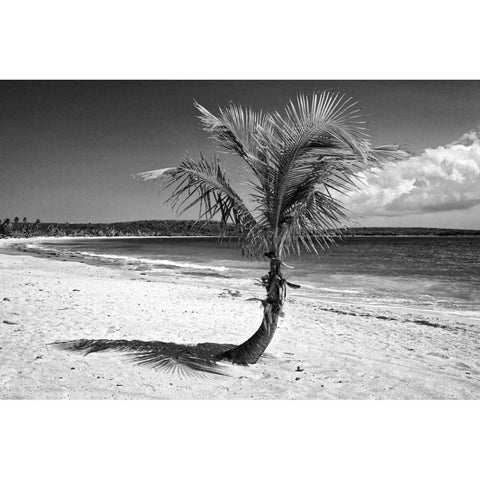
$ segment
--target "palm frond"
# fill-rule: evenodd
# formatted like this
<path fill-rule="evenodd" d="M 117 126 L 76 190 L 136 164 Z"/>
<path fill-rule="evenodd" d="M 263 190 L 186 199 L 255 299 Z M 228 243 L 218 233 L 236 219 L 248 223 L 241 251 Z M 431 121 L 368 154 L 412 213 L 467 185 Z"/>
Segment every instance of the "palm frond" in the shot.
<path fill-rule="evenodd" d="M 174 173 L 177 167 L 168 167 L 170 168 L 165 168 L 137 173 L 132 175 L 133 178 L 144 181 L 152 181 L 160 179 L 165 177 Z"/>
<path fill-rule="evenodd" d="M 384 145 L 376 147 L 369 146 L 367 159 L 371 166 L 376 167 L 382 167 L 389 162 L 400 161 L 407 159 L 411 153 L 402 148 L 398 145 Z"/>
<path fill-rule="evenodd" d="M 161 179 L 165 188 L 173 187 L 173 191 L 167 201 L 180 215 L 195 206 L 199 206 L 199 219 L 209 220 L 219 217 L 223 231 L 229 222 L 237 226 L 240 236 L 246 228 L 251 228 L 255 223 L 255 219 L 241 198 L 231 186 L 227 176 L 217 157 L 209 161 L 201 154 L 199 160 L 194 160 L 186 156 L 178 167 L 158 170 L 136 174 L 137 178 L 144 180 Z"/>
<path fill-rule="evenodd" d="M 260 128 L 269 129 L 269 125 L 266 122 L 266 116 L 262 111 L 256 112 L 251 109 L 237 105 L 231 104 L 225 109 L 219 108 L 218 115 L 214 115 L 204 107 L 198 103 L 194 102 L 195 106 L 200 113 L 199 119 L 203 129 L 211 134 L 211 137 L 218 145 L 229 153 L 237 154 L 247 162 L 253 168 L 263 160 L 263 153 L 260 145 L 258 141 L 258 132 Z"/>
<path fill-rule="evenodd" d="M 261 191 L 266 203 L 271 204 L 270 194 L 275 176 L 275 172 L 270 161 L 271 142 L 275 137 L 273 125 L 268 115 L 261 111 L 256 112 L 249 108 L 245 108 L 240 105 L 231 104 L 225 109 L 220 108 L 217 115 L 214 115 L 198 103 L 194 102 L 195 106 L 200 113 L 199 118 L 202 128 L 209 133 L 216 144 L 227 152 L 239 155 L 246 163 L 254 178 L 251 182 L 254 187 Z"/>
<path fill-rule="evenodd" d="M 341 228 L 352 219 L 347 210 L 339 200 L 335 198 L 327 191 L 322 191 L 312 181 L 298 197 L 296 202 L 285 213 L 279 231 L 279 243 L 278 250 L 281 255 L 289 255 L 293 252 L 300 255 L 302 246 L 308 252 L 318 254 L 317 247 L 324 248 L 329 246 L 342 233 Z"/>

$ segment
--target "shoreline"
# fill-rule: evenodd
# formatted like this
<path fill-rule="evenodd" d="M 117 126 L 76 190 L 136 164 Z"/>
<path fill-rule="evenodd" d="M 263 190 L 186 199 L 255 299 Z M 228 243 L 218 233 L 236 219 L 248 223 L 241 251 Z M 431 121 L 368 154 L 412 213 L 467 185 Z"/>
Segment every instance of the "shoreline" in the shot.
<path fill-rule="evenodd" d="M 11 252 L 15 255 L 22 254 L 43 258 L 82 263 L 110 268 L 130 269 L 142 271 L 142 275 L 154 278 L 165 276 L 174 281 L 180 277 L 209 277 L 208 281 L 215 281 L 217 276 L 222 282 L 226 279 L 236 282 L 236 288 L 247 284 L 244 278 L 231 277 L 225 273 L 229 271 L 229 267 L 210 267 L 190 266 L 193 270 L 183 271 L 184 266 L 174 262 L 170 263 L 164 261 L 157 264 L 148 259 L 143 259 L 148 266 L 143 266 L 141 259 L 112 255 L 98 255 L 81 252 L 63 252 L 59 250 L 47 250 L 18 248 L 19 246 L 30 243 L 30 238 L 25 238 L 18 242 L 8 239 L 0 239 L 0 252 Z M 295 296 L 305 299 L 316 299 L 336 306 L 351 307 L 364 307 L 383 310 L 400 314 L 409 314 L 439 318 L 447 324 L 457 321 L 463 322 L 480 320 L 479 313 L 475 310 L 461 310 L 414 305 L 386 304 L 384 299 L 375 299 L 369 298 L 363 301 L 356 298 L 335 296 L 325 292 L 332 289 L 320 287 L 306 287 L 296 292 Z M 98 239 L 138 239 L 147 238 L 168 239 L 177 238 L 181 239 L 190 238 L 221 238 L 223 237 L 200 236 L 155 236 L 151 237 L 137 236 L 126 236 L 122 237 L 38 237 L 34 243 L 73 241 L 79 238 Z M 248 280 L 248 284 L 253 283 L 253 278 Z M 200 271 L 193 271 L 196 267 Z"/>
<path fill-rule="evenodd" d="M 174 375 L 157 368 L 138 365 L 130 360 L 129 354 L 106 351 L 83 356 L 79 353 L 59 350 L 51 342 L 90 339 L 154 341 L 172 342 L 180 347 L 205 342 L 216 345 L 241 343 L 256 330 L 261 320 L 261 311 L 257 302 L 245 301 L 259 294 L 258 287 L 240 284 L 233 279 L 191 278 L 184 276 L 142 275 L 143 272 L 26 255 L 6 255 L 0 250 L 0 398 L 161 398 L 184 399 L 230 398 L 293 399 L 377 399 L 443 398 L 480 399 L 480 326 L 459 322 L 447 326 L 439 325 L 434 316 L 403 312 L 366 305 L 347 305 L 323 299 L 304 298 L 291 293 L 287 298 L 286 313 L 271 344 L 258 364 L 247 367 L 226 365 L 229 376 L 190 377 L 187 373 Z"/>

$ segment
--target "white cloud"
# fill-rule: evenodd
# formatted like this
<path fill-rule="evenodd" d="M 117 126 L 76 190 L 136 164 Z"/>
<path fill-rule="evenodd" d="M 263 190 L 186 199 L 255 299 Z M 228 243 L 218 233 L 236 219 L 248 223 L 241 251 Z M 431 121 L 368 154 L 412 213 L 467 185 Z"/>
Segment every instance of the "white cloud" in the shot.
<path fill-rule="evenodd" d="M 407 160 L 390 165 L 384 169 L 376 172 L 366 172 L 365 177 L 366 186 L 351 195 L 346 203 L 349 208 L 362 215 L 374 215 L 393 216 L 417 213 L 434 212 L 467 209 L 480 204 L 480 146 L 479 129 L 468 132 L 455 142 L 435 148 L 428 148 L 422 153 Z"/>

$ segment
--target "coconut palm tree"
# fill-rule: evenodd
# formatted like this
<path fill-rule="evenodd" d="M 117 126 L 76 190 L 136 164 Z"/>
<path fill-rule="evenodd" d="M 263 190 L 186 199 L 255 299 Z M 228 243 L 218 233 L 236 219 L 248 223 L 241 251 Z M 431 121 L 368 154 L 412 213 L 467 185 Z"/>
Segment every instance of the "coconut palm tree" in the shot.
<path fill-rule="evenodd" d="M 282 112 L 264 113 L 232 104 L 214 114 L 195 102 L 202 128 L 208 132 L 223 152 L 236 155 L 246 164 L 246 175 L 243 189 L 234 189 L 218 156 L 208 160 L 202 153 L 198 161 L 186 156 L 178 166 L 139 173 L 134 176 L 142 180 L 161 180 L 165 187 L 172 187 L 173 191 L 167 200 L 180 214 L 196 205 L 203 219 L 220 218 L 223 229 L 231 222 L 236 226 L 242 251 L 249 256 L 265 255 L 270 261 L 270 271 L 260 280 L 267 293 L 263 301 L 263 320 L 257 331 L 243 343 L 217 356 L 217 359 L 243 364 L 255 364 L 271 341 L 282 313 L 288 287 L 299 287 L 286 281 L 282 273 L 283 260 L 290 254 L 306 252 L 318 254 L 320 249 L 330 244 L 350 217 L 340 198 L 358 186 L 359 172 L 379 166 L 388 161 L 403 158 L 405 153 L 393 144 L 374 148 L 369 139 L 364 120 L 353 100 L 340 93 L 328 91 L 309 96 L 299 95 L 295 101 L 290 101 Z"/>

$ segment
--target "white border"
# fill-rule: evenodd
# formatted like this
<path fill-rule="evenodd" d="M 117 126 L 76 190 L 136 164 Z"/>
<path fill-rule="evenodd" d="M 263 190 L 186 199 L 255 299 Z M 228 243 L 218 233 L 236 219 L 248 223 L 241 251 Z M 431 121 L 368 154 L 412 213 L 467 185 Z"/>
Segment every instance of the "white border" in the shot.
<path fill-rule="evenodd" d="M 439 1 L 404 0 L 396 3 L 377 0 L 324 2 L 301 0 L 295 2 L 251 0 L 227 3 L 223 0 L 161 2 L 152 0 L 84 0 L 80 2 L 66 2 L 62 0 L 25 0 L 14 2 L 2 1 L 0 9 L 2 57 L 0 68 L 0 78 L 11 79 L 332 79 L 479 79 L 478 54 L 478 8 L 473 0 Z"/>
<path fill-rule="evenodd" d="M 0 79 L 207 79 L 479 79 L 480 75 L 478 55 L 478 13 L 474 2 L 369 1 L 357 2 L 270 2 L 257 0 L 229 3 L 218 0 L 164 2 L 150 1 L 25 1 L 0 3 L 2 57 Z M 5 402 L 0 403 L 2 475 L 9 479 L 26 478 L 130 478 L 134 477 L 177 478 L 347 478 L 352 479 L 471 478 L 478 473 L 476 439 L 480 426 L 477 402 L 112 402 Z"/>
<path fill-rule="evenodd" d="M 157 402 L 153 401 L 13 402 L 6 401 L 1 404 L 2 433 L 0 440 L 4 478 L 70 479 L 103 478 L 113 479 L 152 478 L 174 478 L 243 479 L 248 478 L 303 479 L 315 478 L 338 479 L 469 479 L 478 474 L 478 444 L 475 440 L 480 427 L 477 402 L 367 401 L 320 402 L 316 401 L 209 401 Z"/>

